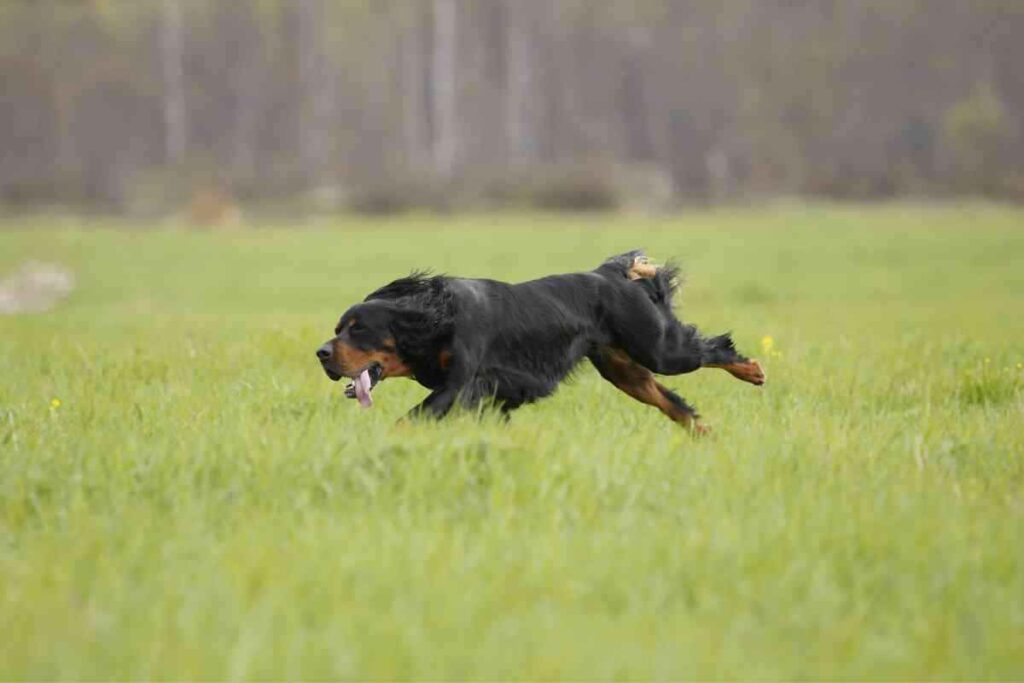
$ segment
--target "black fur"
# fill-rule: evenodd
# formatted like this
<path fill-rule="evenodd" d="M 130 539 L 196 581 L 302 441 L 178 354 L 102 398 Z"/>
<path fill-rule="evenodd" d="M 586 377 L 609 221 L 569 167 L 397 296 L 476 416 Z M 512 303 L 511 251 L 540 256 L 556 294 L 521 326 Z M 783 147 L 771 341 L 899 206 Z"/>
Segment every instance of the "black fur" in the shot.
<path fill-rule="evenodd" d="M 472 408 L 491 398 L 505 412 L 552 394 L 583 358 L 590 358 L 606 377 L 650 377 L 649 372 L 672 375 L 691 372 L 703 366 L 748 362 L 735 348 L 728 334 L 705 339 L 694 326 L 679 323 L 672 310 L 673 297 L 679 286 L 677 266 L 662 266 L 651 278 L 629 279 L 630 268 L 641 252 L 636 251 L 612 257 L 591 272 L 549 276 L 518 284 L 415 273 L 379 288 L 342 316 L 336 334 L 322 349 L 339 340 L 347 319 L 360 319 L 360 340 L 346 342 L 363 349 L 388 339 L 413 378 L 432 391 L 412 413 L 442 417 L 456 404 Z M 607 364 L 609 352 L 638 366 L 637 373 L 616 374 Z M 658 390 L 676 410 L 696 415 L 681 397 L 658 384 Z M 328 375 L 351 374 L 351 369 L 333 368 Z M 320 356 L 326 370 L 330 362 Z"/>

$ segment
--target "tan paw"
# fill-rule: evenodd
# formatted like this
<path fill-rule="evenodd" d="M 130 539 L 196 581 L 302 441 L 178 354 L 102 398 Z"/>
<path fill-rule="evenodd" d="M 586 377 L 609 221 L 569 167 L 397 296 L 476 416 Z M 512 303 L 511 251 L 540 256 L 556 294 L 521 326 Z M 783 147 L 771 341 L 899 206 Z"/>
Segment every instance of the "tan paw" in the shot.
<path fill-rule="evenodd" d="M 759 386 L 764 384 L 766 380 L 766 375 L 763 369 L 757 360 L 752 359 L 746 362 L 729 365 L 724 367 L 727 371 L 735 377 L 742 380 Z"/>
<path fill-rule="evenodd" d="M 639 255 L 635 259 L 628 272 L 628 276 L 630 280 L 647 279 L 654 278 L 659 268 L 650 262 L 647 257 L 643 255 Z"/>
<path fill-rule="evenodd" d="M 709 436 L 713 431 L 710 426 L 702 422 L 694 420 L 690 425 L 690 429 L 694 436 L 699 437 Z"/>

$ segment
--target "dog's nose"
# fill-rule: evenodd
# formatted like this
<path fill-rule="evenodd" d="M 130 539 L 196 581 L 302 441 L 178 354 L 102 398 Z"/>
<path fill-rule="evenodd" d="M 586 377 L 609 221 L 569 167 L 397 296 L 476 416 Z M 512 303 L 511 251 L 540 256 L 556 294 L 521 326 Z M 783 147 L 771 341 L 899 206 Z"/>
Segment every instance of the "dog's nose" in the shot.
<path fill-rule="evenodd" d="M 317 349 L 316 354 L 319 360 L 324 361 L 329 360 L 332 354 L 331 348 L 329 344 L 325 344 Z"/>

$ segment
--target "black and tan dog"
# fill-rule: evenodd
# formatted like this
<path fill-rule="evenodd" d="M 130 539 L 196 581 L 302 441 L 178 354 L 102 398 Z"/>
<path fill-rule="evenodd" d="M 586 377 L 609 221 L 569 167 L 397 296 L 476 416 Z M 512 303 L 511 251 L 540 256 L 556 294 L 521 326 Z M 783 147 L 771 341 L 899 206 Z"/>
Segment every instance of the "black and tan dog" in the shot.
<path fill-rule="evenodd" d="M 370 406 L 370 392 L 379 381 L 391 377 L 411 377 L 432 391 L 410 414 L 443 417 L 456 403 L 471 408 L 491 399 L 504 413 L 551 394 L 583 358 L 589 359 L 604 378 L 634 399 L 658 408 L 669 418 L 700 433 L 706 430 L 694 409 L 679 396 L 655 380 L 654 374 L 677 375 L 708 367 L 724 369 L 738 378 L 759 386 L 766 380 L 760 364 L 737 353 L 729 334 L 704 338 L 695 327 L 680 323 L 672 312 L 672 298 L 677 288 L 677 268 L 653 266 L 639 250 L 610 258 L 592 272 L 550 276 L 516 285 L 490 280 L 414 274 L 379 288 L 343 314 L 335 329 L 335 336 L 318 348 L 316 355 L 329 379 L 352 378 L 346 394 Z"/>

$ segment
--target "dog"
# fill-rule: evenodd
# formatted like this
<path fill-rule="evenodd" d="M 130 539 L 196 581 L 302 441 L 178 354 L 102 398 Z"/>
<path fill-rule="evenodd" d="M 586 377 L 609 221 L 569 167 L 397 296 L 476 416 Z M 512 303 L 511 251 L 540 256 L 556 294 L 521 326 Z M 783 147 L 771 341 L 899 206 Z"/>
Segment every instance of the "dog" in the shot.
<path fill-rule="evenodd" d="M 655 266 L 640 249 L 609 258 L 593 271 L 549 276 L 515 285 L 488 279 L 461 278 L 417 272 L 379 288 L 342 315 L 331 338 L 316 350 L 317 359 L 330 380 L 353 379 L 345 394 L 368 408 L 372 403 L 370 393 L 384 378 L 410 377 L 431 391 L 408 415 L 442 418 L 456 405 L 472 409 L 489 400 L 504 414 L 552 394 L 585 357 L 603 378 L 637 401 L 656 407 L 671 420 L 699 434 L 709 431 L 691 404 L 656 380 L 655 375 L 680 375 L 702 368 L 719 368 L 750 384 L 763 385 L 766 377 L 759 363 L 738 353 L 729 334 L 704 338 L 695 327 L 678 321 L 671 306 L 679 284 L 676 265 Z"/>

